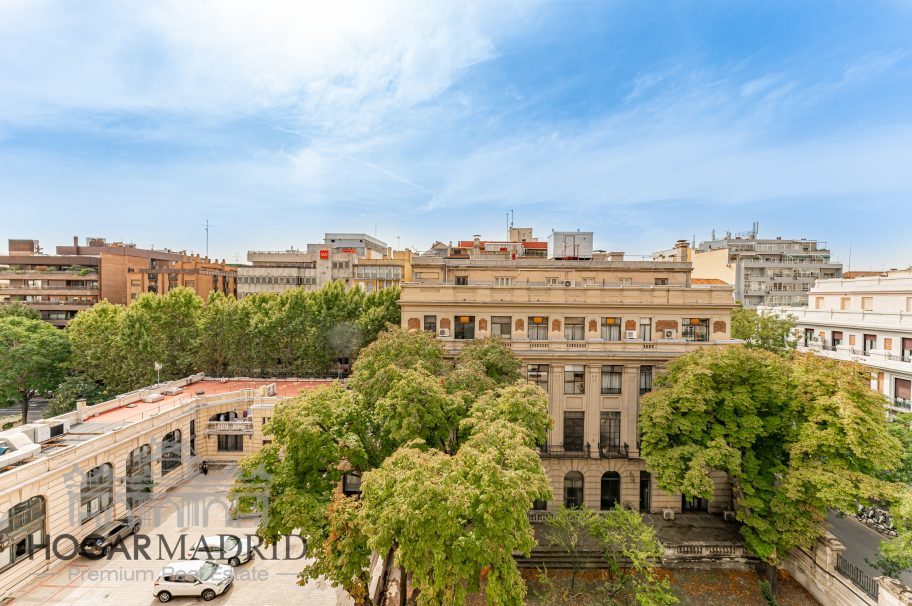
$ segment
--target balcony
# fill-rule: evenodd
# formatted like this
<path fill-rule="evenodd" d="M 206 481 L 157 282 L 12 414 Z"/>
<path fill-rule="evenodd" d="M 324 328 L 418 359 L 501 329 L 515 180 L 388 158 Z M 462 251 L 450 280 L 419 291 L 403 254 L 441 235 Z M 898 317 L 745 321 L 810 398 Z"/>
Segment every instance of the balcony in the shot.
<path fill-rule="evenodd" d="M 539 447 L 539 453 L 541 458 L 590 458 L 591 454 L 591 446 L 587 442 L 584 447 L 576 445 L 569 447 L 565 447 L 562 445 L 546 444 Z"/>
<path fill-rule="evenodd" d="M 713 344 L 731 342 L 727 340 L 689 341 L 680 339 L 673 339 L 647 341 L 639 340 L 609 341 L 599 340 L 556 340 L 534 341 L 519 339 L 505 340 L 505 344 L 517 354 L 525 352 L 592 352 L 631 353 L 647 351 L 657 353 L 666 353 L 671 354 L 688 352 Z M 473 342 L 469 339 L 439 338 L 449 353 L 457 353 Z"/>
<path fill-rule="evenodd" d="M 891 407 L 907 411 L 912 411 L 912 400 L 905 398 L 897 397 L 892 398 Z"/>
<path fill-rule="evenodd" d="M 207 435 L 253 435 L 253 422 L 251 418 L 247 420 L 225 421 L 212 421 L 208 422 Z"/>
<path fill-rule="evenodd" d="M 626 459 L 630 458 L 629 451 L 629 447 L 627 443 L 620 444 L 606 443 L 599 443 L 599 457 L 605 459 Z"/>

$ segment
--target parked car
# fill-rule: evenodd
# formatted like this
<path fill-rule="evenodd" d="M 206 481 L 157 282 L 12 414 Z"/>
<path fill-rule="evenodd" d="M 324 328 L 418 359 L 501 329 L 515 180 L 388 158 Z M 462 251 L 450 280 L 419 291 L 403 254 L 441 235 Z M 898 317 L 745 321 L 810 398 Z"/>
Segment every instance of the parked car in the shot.
<path fill-rule="evenodd" d="M 87 557 L 94 558 L 99 558 L 108 556 L 116 545 L 128 536 L 139 532 L 141 525 L 141 519 L 137 516 L 127 516 L 112 521 L 99 527 L 82 540 L 80 547 L 80 553 Z"/>
<path fill-rule="evenodd" d="M 235 576 L 232 566 L 218 564 L 213 561 L 189 560 L 182 560 L 170 563 L 163 568 L 161 573 L 154 583 L 153 590 L 153 596 L 163 603 L 169 602 L 175 596 L 201 597 L 204 601 L 209 601 L 228 590 L 233 582 Z"/>
<path fill-rule="evenodd" d="M 234 567 L 248 561 L 252 558 L 252 546 L 249 538 L 230 534 L 222 534 L 204 537 L 190 550 L 190 559 L 196 559 L 209 560 L 219 562 L 225 562 Z"/>

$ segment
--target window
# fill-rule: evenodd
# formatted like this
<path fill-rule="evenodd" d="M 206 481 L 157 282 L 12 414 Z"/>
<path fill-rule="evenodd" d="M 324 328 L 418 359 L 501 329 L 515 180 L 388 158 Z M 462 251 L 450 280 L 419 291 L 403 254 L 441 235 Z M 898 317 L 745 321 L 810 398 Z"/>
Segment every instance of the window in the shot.
<path fill-rule="evenodd" d="M 815 297 L 815 309 L 819 310 L 824 308 L 823 307 L 824 297 L 818 297 Z"/>
<path fill-rule="evenodd" d="M 571 317 L 565 318 L 564 325 L 564 336 L 565 340 L 583 341 L 585 337 L 585 318 L 581 317 Z"/>
<path fill-rule="evenodd" d="M 145 444 L 131 451 L 128 456 L 126 466 L 126 495 L 128 508 L 132 509 L 151 498 L 153 486 L 151 460 L 151 448 L 149 444 Z"/>
<path fill-rule="evenodd" d="M 622 287 L 627 286 L 631 286 L 632 284 L 632 278 L 618 278 L 618 285 Z"/>
<path fill-rule="evenodd" d="M 876 335 L 865 334 L 863 342 L 863 354 L 867 355 L 869 351 L 876 348 L 877 339 Z"/>
<path fill-rule="evenodd" d="M 243 451 L 243 435 L 217 435 L 218 443 L 218 452 L 239 452 Z"/>
<path fill-rule="evenodd" d="M 608 341 L 621 341 L 621 317 L 604 317 L 601 321 L 601 338 Z"/>
<path fill-rule="evenodd" d="M 560 282 L 558 277 L 545 277 L 545 282 L 547 286 L 558 286 Z"/>
<path fill-rule="evenodd" d="M 161 472 L 163 476 L 175 469 L 181 465 L 181 434 L 180 430 L 175 430 L 165 435 L 162 441 L 162 447 Z"/>
<path fill-rule="evenodd" d="M 600 419 L 599 447 L 603 456 L 610 453 L 618 453 L 621 449 L 621 412 L 601 412 Z"/>
<path fill-rule="evenodd" d="M 82 481 L 80 493 L 80 522 L 84 523 L 90 520 L 113 505 L 113 467 L 109 462 L 88 470 Z"/>
<path fill-rule="evenodd" d="M 196 456 L 196 421 L 191 419 L 190 424 L 190 437 L 189 435 L 190 454 L 191 458 Z"/>
<path fill-rule="evenodd" d="M 475 316 L 456 316 L 454 324 L 455 324 L 454 337 L 456 339 L 470 340 L 475 338 L 474 332 L 475 326 Z"/>
<path fill-rule="evenodd" d="M 342 485 L 343 493 L 347 496 L 357 495 L 361 493 L 361 478 L 359 473 L 345 473 L 342 478 Z"/>
<path fill-rule="evenodd" d="M 845 311 L 850 310 L 851 302 L 851 298 L 849 297 L 841 297 L 840 300 L 840 310 Z"/>
<path fill-rule="evenodd" d="M 35 496 L 13 506 L 7 513 L 0 518 L 0 534 L 8 538 L 8 542 L 4 549 L 0 549 L 0 572 L 23 560 L 47 546 L 46 521 L 46 503 L 43 496 Z"/>
<path fill-rule="evenodd" d="M 458 285 L 468 285 L 468 276 L 456 276 L 455 279 L 455 284 Z"/>
<path fill-rule="evenodd" d="M 873 297 L 867 296 L 861 298 L 862 311 L 873 311 Z"/>
<path fill-rule="evenodd" d="M 655 278 L 655 285 L 658 286 L 667 286 L 668 284 L 668 278 Z"/>
<path fill-rule="evenodd" d="M 623 366 L 617 365 L 601 366 L 601 395 L 616 395 L 621 394 L 621 386 L 623 370 Z"/>
<path fill-rule="evenodd" d="M 271 420 L 271 417 L 267 416 L 265 416 L 261 418 L 261 420 L 262 426 L 265 427 L 267 423 Z"/>
<path fill-rule="evenodd" d="M 585 366 L 581 365 L 566 365 L 564 369 L 564 393 L 570 395 L 579 395 L 585 393 Z"/>
<path fill-rule="evenodd" d="M 548 340 L 548 317 L 535 316 L 528 318 L 528 339 L 532 341 L 544 341 Z"/>
<path fill-rule="evenodd" d="M 437 330 L 437 319 L 436 315 L 425 315 L 423 319 L 424 330 L 431 332 L 436 334 Z"/>
<path fill-rule="evenodd" d="M 512 318 L 509 316 L 491 316 L 491 335 L 506 339 L 511 339 L 511 326 Z"/>
<path fill-rule="evenodd" d="M 529 364 L 527 370 L 527 376 L 528 380 L 546 391 L 548 390 L 548 381 L 549 365 L 545 364 Z"/>
<path fill-rule="evenodd" d="M 591 277 L 584 277 L 583 280 L 583 285 L 586 286 L 595 286 L 595 278 Z"/>
<path fill-rule="evenodd" d="M 652 341 L 652 323 L 651 318 L 641 318 L 639 322 L 639 339 L 643 341 Z"/>
<path fill-rule="evenodd" d="M 704 342 L 709 341 L 709 319 L 705 318 L 684 318 L 682 321 L 682 334 L 685 340 L 689 341 Z"/>
<path fill-rule="evenodd" d="M 653 387 L 653 366 L 641 366 L 639 372 L 639 392 L 641 395 L 652 391 Z"/>
<path fill-rule="evenodd" d="M 494 277 L 494 286 L 514 286 L 515 278 L 511 277 Z"/>
<path fill-rule="evenodd" d="M 565 475 L 564 482 L 564 505 L 568 508 L 580 508 L 584 505 L 583 494 L 583 485 L 584 481 L 582 473 L 578 471 L 570 471 Z"/>
<path fill-rule="evenodd" d="M 901 352 L 902 360 L 907 362 L 912 361 L 912 338 L 902 338 L 901 345 Z"/>
<path fill-rule="evenodd" d="M 580 411 L 565 411 L 563 417 L 564 422 L 563 435 L 563 450 L 569 452 L 583 452 L 584 438 L 584 412 Z"/>
<path fill-rule="evenodd" d="M 832 331 L 832 342 L 833 348 L 842 344 L 843 338 L 843 333 L 840 331 Z"/>
<path fill-rule="evenodd" d="M 894 399 L 895 403 L 908 404 L 912 403 L 912 380 L 906 379 L 894 378 Z"/>

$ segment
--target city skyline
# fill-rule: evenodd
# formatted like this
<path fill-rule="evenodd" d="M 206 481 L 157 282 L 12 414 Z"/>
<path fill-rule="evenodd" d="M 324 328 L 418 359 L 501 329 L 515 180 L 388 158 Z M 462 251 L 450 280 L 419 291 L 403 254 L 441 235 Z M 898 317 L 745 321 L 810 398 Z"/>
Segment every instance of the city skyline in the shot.
<path fill-rule="evenodd" d="M 454 7 L 374 3 L 369 9 L 344 3 L 326 9 L 166 3 L 134 8 L 100 5 L 92 10 L 53 3 L 8 3 L 0 8 L 0 189 L 4 215 L 0 238 L 37 238 L 48 251 L 78 235 L 132 241 L 139 246 L 205 252 L 204 221 L 210 221 L 210 256 L 244 262 L 247 251 L 303 246 L 327 231 L 365 232 L 396 246 L 425 250 L 436 240 L 504 237 L 511 208 L 517 225 L 532 226 L 543 239 L 550 230 L 594 230 L 596 247 L 640 256 L 671 247 L 678 238 L 706 240 L 713 231 L 746 232 L 756 219 L 761 236 L 825 240 L 847 270 L 909 267 L 902 226 L 912 221 L 912 178 L 903 160 L 909 156 L 912 125 L 912 62 L 906 34 L 912 21 L 909 4 L 765 7 L 758 3 L 723 6 L 697 2 L 640 7 L 632 3 L 513 3 Z"/>

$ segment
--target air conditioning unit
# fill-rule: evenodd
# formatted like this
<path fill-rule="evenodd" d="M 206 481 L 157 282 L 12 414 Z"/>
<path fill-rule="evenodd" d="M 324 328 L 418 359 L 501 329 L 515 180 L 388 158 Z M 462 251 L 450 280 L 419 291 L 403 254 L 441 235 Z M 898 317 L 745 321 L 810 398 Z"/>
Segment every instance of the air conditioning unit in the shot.
<path fill-rule="evenodd" d="M 673 521 L 675 517 L 675 515 L 674 511 L 670 508 L 663 508 L 662 515 L 664 520 Z"/>
<path fill-rule="evenodd" d="M 676 338 L 676 331 L 672 329 L 667 329 L 663 331 L 663 335 L 665 339 L 672 339 Z"/>
<path fill-rule="evenodd" d="M 723 511 L 723 517 L 724 521 L 729 521 L 733 522 L 736 521 L 736 515 L 734 511 Z"/>
<path fill-rule="evenodd" d="M 438 334 L 438 336 L 443 337 L 449 337 L 450 333 L 449 329 L 441 328 L 443 329 L 439 329 Z"/>
<path fill-rule="evenodd" d="M 638 337 L 636 331 L 633 330 L 629 330 L 625 332 L 625 338 L 629 340 L 634 340 Z"/>
<path fill-rule="evenodd" d="M 568 280 L 563 283 L 565 287 L 571 287 L 573 284 L 573 282 Z"/>
<path fill-rule="evenodd" d="M 165 398 L 161 393 L 153 393 L 143 397 L 142 400 L 143 402 L 150 403 L 157 402 Z"/>

